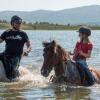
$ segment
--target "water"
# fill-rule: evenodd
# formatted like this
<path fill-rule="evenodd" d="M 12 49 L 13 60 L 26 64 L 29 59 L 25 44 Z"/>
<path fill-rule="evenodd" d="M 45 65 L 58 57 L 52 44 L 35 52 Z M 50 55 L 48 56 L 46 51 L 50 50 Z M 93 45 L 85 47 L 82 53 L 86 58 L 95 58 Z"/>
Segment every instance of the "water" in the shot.
<path fill-rule="evenodd" d="M 32 75 L 22 78 L 22 81 L 14 83 L 0 83 L 0 100 L 99 100 L 100 98 L 100 86 L 98 85 L 97 85 L 90 87 L 72 87 L 60 86 L 62 87 L 52 86 L 52 85 L 48 83 L 48 78 L 43 78 L 40 74 L 40 69 L 42 65 L 43 59 L 42 55 L 43 53 L 42 41 L 50 41 L 54 39 L 55 40 L 65 49 L 68 51 L 72 51 L 78 38 L 78 33 L 75 31 L 25 31 L 27 32 L 31 42 L 32 46 L 32 51 L 29 55 L 28 57 L 24 57 L 21 62 L 21 65 L 24 67 L 28 68 L 32 74 Z M 97 68 L 100 69 L 99 64 L 100 66 L 100 31 L 93 31 L 92 33 L 91 40 L 93 41 L 94 45 L 94 46 L 91 59 L 88 60 L 88 64 Z M 5 47 L 4 46 L 5 43 L 1 43 L 3 44 L 0 44 L 0 52 L 2 52 L 3 51 Z M 0 35 L 3 31 L 4 30 L 0 30 Z"/>

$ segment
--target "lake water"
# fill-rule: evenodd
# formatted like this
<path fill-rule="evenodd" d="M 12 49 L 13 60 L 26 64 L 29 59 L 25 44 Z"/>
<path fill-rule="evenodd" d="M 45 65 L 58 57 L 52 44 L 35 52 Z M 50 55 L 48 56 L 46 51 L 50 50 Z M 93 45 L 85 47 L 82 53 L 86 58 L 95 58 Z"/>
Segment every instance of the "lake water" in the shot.
<path fill-rule="evenodd" d="M 12 83 L 0 83 L 0 100 L 100 100 L 100 86 L 98 85 L 97 85 L 90 87 L 65 87 L 66 86 L 58 87 L 51 86 L 48 81 L 48 78 L 43 78 L 40 74 L 40 69 L 42 65 L 43 59 L 42 55 L 43 53 L 42 41 L 48 41 L 55 40 L 64 48 L 68 51 L 72 51 L 78 38 L 78 33 L 75 31 L 28 31 L 28 30 L 26 31 L 30 39 L 32 46 L 32 51 L 29 55 L 28 57 L 24 57 L 21 62 L 21 65 L 24 67 L 28 68 L 33 75 L 32 78 L 30 75 L 29 79 L 23 79 L 23 81 Z M 92 33 L 91 40 L 93 41 L 94 45 L 94 46 L 91 59 L 88 60 L 88 64 L 94 66 L 99 69 L 100 69 L 100 31 L 93 31 Z M 0 44 L 0 51 L 1 53 L 4 49 L 4 43 Z M 3 31 L 4 30 L 0 30 L 0 35 Z"/>

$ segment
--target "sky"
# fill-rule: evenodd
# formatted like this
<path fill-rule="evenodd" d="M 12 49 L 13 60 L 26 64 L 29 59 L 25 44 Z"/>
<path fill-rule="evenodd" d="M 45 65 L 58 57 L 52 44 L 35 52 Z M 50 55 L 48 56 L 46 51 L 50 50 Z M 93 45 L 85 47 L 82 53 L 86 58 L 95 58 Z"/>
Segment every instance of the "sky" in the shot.
<path fill-rule="evenodd" d="M 0 11 L 10 10 L 17 11 L 27 11 L 42 10 L 40 9 L 45 10 L 60 10 L 65 9 L 78 7 L 82 6 L 91 5 L 100 5 L 100 0 L 0 0 Z"/>

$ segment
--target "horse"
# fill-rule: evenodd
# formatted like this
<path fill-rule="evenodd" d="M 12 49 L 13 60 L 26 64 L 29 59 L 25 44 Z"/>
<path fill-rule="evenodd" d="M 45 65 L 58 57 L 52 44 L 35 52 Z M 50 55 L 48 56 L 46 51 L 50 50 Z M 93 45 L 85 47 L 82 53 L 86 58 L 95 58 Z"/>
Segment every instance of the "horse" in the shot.
<path fill-rule="evenodd" d="M 20 81 L 20 78 L 18 78 L 18 77 L 12 80 L 9 80 L 6 76 L 6 75 L 3 63 L 2 62 L 1 60 L 0 62 L 0 82 L 15 82 Z M 19 70 L 18 68 L 20 75 L 19 77 L 22 77 L 26 75 L 29 75 L 30 73 L 30 71 L 28 69 L 21 66 L 19 66 Z"/>
<path fill-rule="evenodd" d="M 43 57 L 44 59 L 43 64 L 41 70 L 41 75 L 45 77 L 48 77 L 51 71 L 54 69 L 54 73 L 56 73 L 50 78 L 51 82 L 55 83 L 59 83 L 59 84 L 63 83 L 65 84 L 75 86 L 73 85 L 82 86 L 84 85 L 82 84 L 80 75 L 79 71 L 77 67 L 78 67 L 78 65 L 72 61 L 70 56 L 68 52 L 66 51 L 58 44 L 57 43 L 54 39 L 53 41 L 49 42 L 43 42 L 43 48 L 44 46 L 43 53 Z M 92 67 L 89 67 L 89 69 L 94 77 L 95 79 L 95 83 L 100 84 L 100 71 Z"/>

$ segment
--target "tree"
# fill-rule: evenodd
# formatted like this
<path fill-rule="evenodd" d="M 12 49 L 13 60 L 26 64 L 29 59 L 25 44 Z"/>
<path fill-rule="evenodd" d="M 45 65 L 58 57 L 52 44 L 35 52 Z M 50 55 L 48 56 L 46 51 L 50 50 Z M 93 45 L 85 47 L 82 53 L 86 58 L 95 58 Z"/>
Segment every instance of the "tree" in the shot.
<path fill-rule="evenodd" d="M 69 26 L 70 26 L 70 24 L 66 25 Z"/>
<path fill-rule="evenodd" d="M 24 22 L 23 20 L 23 24 L 26 24 L 25 20 Z"/>
<path fill-rule="evenodd" d="M 9 23 L 5 20 L 3 20 L 3 23 Z"/>

